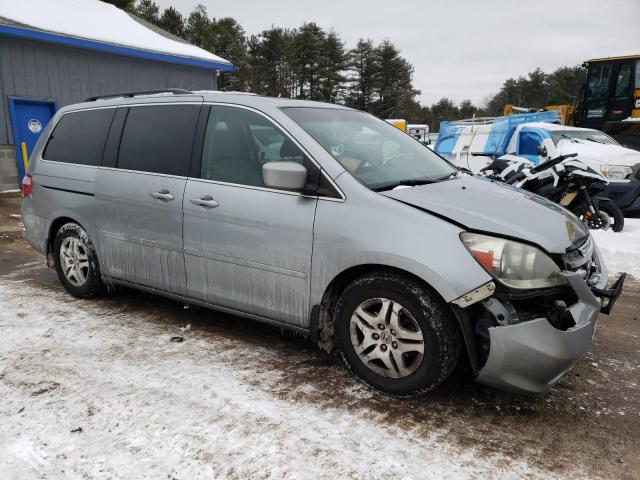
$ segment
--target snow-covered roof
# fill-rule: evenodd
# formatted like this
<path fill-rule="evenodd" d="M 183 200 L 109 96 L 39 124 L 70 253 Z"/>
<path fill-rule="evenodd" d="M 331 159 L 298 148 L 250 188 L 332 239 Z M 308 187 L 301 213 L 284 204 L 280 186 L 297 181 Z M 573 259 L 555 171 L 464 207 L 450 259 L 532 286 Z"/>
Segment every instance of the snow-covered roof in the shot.
<path fill-rule="evenodd" d="M 230 62 L 212 53 L 188 43 L 175 40 L 148 28 L 125 12 L 110 4 L 97 0 L 0 0 L 0 16 L 8 20 L 4 22 L 0 21 L 0 35 L 5 35 L 97 50 L 123 55 L 141 57 L 174 63 L 188 64 L 207 68 L 223 70 L 232 70 L 233 66 Z"/>

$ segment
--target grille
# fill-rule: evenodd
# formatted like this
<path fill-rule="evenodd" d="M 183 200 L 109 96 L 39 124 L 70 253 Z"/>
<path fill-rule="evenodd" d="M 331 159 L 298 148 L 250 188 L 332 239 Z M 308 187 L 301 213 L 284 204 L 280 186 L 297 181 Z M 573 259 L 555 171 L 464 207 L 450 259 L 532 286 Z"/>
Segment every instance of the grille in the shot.
<path fill-rule="evenodd" d="M 582 267 L 586 264 L 593 261 L 594 246 L 592 237 L 589 235 L 584 242 L 566 254 L 562 256 L 563 262 L 568 270 L 574 271 Z"/>

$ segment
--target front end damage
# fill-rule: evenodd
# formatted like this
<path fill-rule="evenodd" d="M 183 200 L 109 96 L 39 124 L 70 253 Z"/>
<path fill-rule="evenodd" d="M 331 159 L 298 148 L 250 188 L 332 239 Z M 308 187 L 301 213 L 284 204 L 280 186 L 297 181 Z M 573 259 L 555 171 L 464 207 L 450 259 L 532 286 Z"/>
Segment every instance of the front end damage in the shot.
<path fill-rule="evenodd" d="M 581 246 L 555 259 L 562 268 L 562 275 L 567 279 L 567 285 L 562 287 L 535 291 L 515 291 L 499 284 L 488 293 L 487 289 L 478 288 L 472 294 L 472 301 L 467 294 L 451 303 L 462 326 L 471 365 L 480 383 L 501 390 L 532 393 L 543 392 L 556 382 L 589 350 L 592 345 L 599 313 L 609 313 L 622 289 L 624 273 L 611 289 L 607 289 L 607 273 L 597 248 L 589 236 Z"/>

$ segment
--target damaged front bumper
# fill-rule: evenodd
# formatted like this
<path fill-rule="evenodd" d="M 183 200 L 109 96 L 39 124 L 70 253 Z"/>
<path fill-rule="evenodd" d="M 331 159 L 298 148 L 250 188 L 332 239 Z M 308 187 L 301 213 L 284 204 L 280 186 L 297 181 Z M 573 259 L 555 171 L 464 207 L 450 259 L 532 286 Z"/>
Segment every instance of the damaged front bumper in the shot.
<path fill-rule="evenodd" d="M 603 266 L 596 274 L 587 279 L 579 272 L 564 272 L 566 279 L 573 292 L 570 307 L 564 304 L 552 315 L 531 315 L 526 319 L 517 319 L 520 314 L 510 301 L 504 301 L 497 295 L 477 303 L 492 321 L 483 327 L 480 321 L 476 326 L 476 333 L 485 346 L 485 364 L 478 369 L 477 381 L 485 385 L 505 391 L 535 393 L 545 391 L 561 378 L 592 347 L 598 316 L 602 312 L 608 314 L 621 292 L 625 275 L 621 276 L 611 289 L 606 289 L 607 281 L 606 271 Z M 509 315 L 517 318 L 515 322 L 508 322 Z M 477 350 L 482 354 L 482 347 Z"/>

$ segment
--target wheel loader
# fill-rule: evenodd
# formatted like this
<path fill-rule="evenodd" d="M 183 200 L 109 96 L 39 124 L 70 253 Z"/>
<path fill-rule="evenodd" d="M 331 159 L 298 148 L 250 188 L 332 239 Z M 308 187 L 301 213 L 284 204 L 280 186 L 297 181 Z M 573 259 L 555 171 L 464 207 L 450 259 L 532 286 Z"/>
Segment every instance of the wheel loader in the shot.
<path fill-rule="evenodd" d="M 640 151 L 640 55 L 629 56 L 598 58 L 585 61 L 582 66 L 587 70 L 586 82 L 580 90 L 577 105 L 555 105 L 545 107 L 541 110 L 560 110 L 562 124 L 601 130 L 617 140 L 622 145 Z M 539 111 L 506 104 L 503 115 L 518 113 Z"/>

